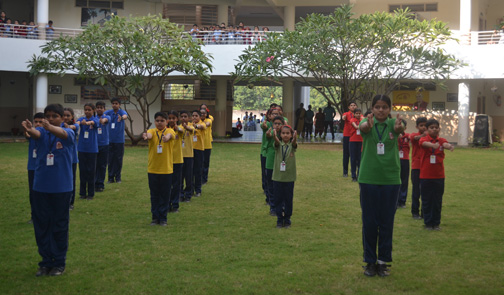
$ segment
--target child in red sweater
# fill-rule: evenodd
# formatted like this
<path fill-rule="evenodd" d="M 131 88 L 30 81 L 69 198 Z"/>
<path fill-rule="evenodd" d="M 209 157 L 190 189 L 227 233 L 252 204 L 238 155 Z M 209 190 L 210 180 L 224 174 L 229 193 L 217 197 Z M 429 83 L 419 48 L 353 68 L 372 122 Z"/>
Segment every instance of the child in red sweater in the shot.
<path fill-rule="evenodd" d="M 401 168 L 401 183 L 398 201 L 398 208 L 405 208 L 408 190 L 408 183 L 410 164 L 409 165 L 410 141 L 410 134 L 406 133 L 404 131 L 398 138 L 399 155 Z M 402 121 L 406 130 L 407 123 L 404 119 Z"/>
<path fill-rule="evenodd" d="M 426 135 L 425 133 L 426 129 L 425 125 L 428 120 L 424 117 L 419 117 L 416 121 L 416 127 L 418 130 L 418 132 L 410 134 L 410 139 L 412 150 L 411 174 L 412 188 L 412 202 L 411 211 L 413 218 L 418 220 L 422 219 L 420 212 L 420 177 L 419 179 L 420 171 L 420 165 L 421 157 L 423 152 L 419 145 L 419 140 Z"/>

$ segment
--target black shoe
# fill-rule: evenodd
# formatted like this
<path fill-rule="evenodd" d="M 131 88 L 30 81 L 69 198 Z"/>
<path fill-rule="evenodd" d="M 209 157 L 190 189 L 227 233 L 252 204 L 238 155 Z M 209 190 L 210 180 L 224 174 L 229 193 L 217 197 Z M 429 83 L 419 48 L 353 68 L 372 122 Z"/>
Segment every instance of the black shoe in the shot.
<path fill-rule="evenodd" d="M 364 270 L 365 268 L 364 275 L 371 277 L 375 276 L 377 273 L 377 268 L 375 264 L 369 263 L 365 266 L 363 266 Z"/>
<path fill-rule="evenodd" d="M 30 224 L 33 224 L 33 219 L 31 219 L 26 223 Z"/>
<path fill-rule="evenodd" d="M 284 228 L 290 228 L 291 226 L 291 221 L 289 220 L 285 220 L 284 223 Z"/>
<path fill-rule="evenodd" d="M 54 267 L 50 270 L 49 275 L 52 276 L 59 276 L 63 274 L 64 273 L 65 267 Z"/>
<path fill-rule="evenodd" d="M 430 231 L 434 229 L 433 226 L 429 225 L 425 225 L 422 227 L 426 230 L 429 230 Z"/>
<path fill-rule="evenodd" d="M 74 210 L 74 205 L 70 205 L 69 208 L 70 211 Z"/>
<path fill-rule="evenodd" d="M 172 209 L 171 213 L 179 213 L 179 209 L 178 208 L 176 209 Z"/>
<path fill-rule="evenodd" d="M 352 182 L 357 182 L 357 178 L 352 178 Z"/>
<path fill-rule="evenodd" d="M 43 276 L 49 275 L 50 271 L 50 269 L 46 267 L 40 267 L 37 271 L 35 275 L 38 277 Z"/>
<path fill-rule="evenodd" d="M 390 267 L 390 265 L 384 264 L 377 264 L 376 267 L 377 274 L 381 277 L 385 277 L 390 275 L 389 271 L 391 271 L 386 267 Z"/>
<path fill-rule="evenodd" d="M 80 199 L 83 200 L 87 199 L 87 196 L 83 195 L 82 196 L 81 194 Z"/>
<path fill-rule="evenodd" d="M 201 195 L 201 193 L 197 193 L 196 192 L 195 197 L 200 197 Z"/>
<path fill-rule="evenodd" d="M 402 209 L 406 208 L 406 205 L 401 203 L 400 205 L 399 203 L 397 207 L 399 208 L 403 208 Z"/>
<path fill-rule="evenodd" d="M 419 215 L 417 214 L 413 214 L 412 217 L 413 219 L 418 220 L 424 219 Z"/>
<path fill-rule="evenodd" d="M 281 222 L 277 222 L 276 228 L 282 228 L 283 227 L 283 223 Z"/>
<path fill-rule="evenodd" d="M 94 199 L 94 196 L 88 196 L 87 199 L 88 200 L 90 201 Z"/>
<path fill-rule="evenodd" d="M 187 202 L 191 202 L 191 198 L 185 198 L 184 202 L 189 203 Z"/>
<path fill-rule="evenodd" d="M 276 214 L 276 210 L 272 209 L 270 209 L 269 214 L 271 216 L 278 216 Z"/>
<path fill-rule="evenodd" d="M 167 226 L 167 221 L 162 221 L 158 224 L 161 226 Z"/>
<path fill-rule="evenodd" d="M 343 177 L 348 177 L 348 175 L 349 174 L 345 173 L 344 172 Z"/>
<path fill-rule="evenodd" d="M 95 191 L 98 192 L 103 192 L 104 190 L 104 188 L 103 188 L 99 187 L 101 188 L 96 188 Z"/>
<path fill-rule="evenodd" d="M 155 219 L 153 219 L 150 224 L 152 226 L 158 225 L 159 224 L 159 220 Z"/>
<path fill-rule="evenodd" d="M 110 179 L 106 182 L 109 184 L 116 182 L 112 179 Z"/>
<path fill-rule="evenodd" d="M 120 180 L 116 180 L 116 183 L 122 183 L 122 181 Z"/>
<path fill-rule="evenodd" d="M 433 226 L 432 229 L 438 231 L 442 230 L 441 229 L 441 228 L 438 224 L 437 226 Z"/>

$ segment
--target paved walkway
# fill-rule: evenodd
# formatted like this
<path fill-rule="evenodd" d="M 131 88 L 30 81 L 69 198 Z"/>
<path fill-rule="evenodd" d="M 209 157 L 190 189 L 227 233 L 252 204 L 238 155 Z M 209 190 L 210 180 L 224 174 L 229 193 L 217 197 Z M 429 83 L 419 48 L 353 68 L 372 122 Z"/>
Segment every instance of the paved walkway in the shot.
<path fill-rule="evenodd" d="M 242 137 L 230 138 L 215 138 L 213 142 L 232 143 L 261 143 L 262 139 L 262 131 L 241 131 Z M 317 138 L 306 139 L 302 137 L 298 138 L 298 142 L 302 143 L 325 144 L 341 144 L 343 139 L 343 133 L 335 133 L 334 140 L 331 135 L 332 134 L 327 134 L 327 137 L 325 139 Z"/>

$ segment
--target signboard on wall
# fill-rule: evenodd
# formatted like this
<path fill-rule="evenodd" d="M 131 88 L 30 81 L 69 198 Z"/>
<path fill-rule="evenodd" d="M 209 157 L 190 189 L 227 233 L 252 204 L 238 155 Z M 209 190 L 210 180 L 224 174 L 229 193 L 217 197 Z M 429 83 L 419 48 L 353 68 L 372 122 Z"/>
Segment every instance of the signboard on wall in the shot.
<path fill-rule="evenodd" d="M 430 99 L 429 91 L 402 90 L 392 91 L 392 100 L 394 109 L 400 108 L 412 110 L 424 111 L 427 107 Z"/>

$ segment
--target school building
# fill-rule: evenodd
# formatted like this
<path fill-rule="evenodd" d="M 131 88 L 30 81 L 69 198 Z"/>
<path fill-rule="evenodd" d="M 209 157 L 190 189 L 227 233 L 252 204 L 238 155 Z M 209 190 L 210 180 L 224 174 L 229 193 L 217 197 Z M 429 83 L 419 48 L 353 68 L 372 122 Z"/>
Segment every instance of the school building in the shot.
<path fill-rule="evenodd" d="M 11 20 L 34 20 L 39 27 L 38 38 L 18 38 L 4 35 L 0 40 L 0 133 L 6 134 L 21 129 L 21 122 L 50 103 L 60 103 L 82 114 L 84 104 L 106 97 L 107 93 L 87 81 L 78 80 L 75 75 L 69 74 L 63 77 L 42 74 L 35 77 L 29 77 L 27 62 L 32 56 L 40 54 L 40 46 L 50 39 L 43 28 L 52 20 L 55 34 L 79 34 L 87 24 L 104 22 L 112 14 L 122 16 L 140 16 L 150 14 L 159 14 L 190 29 L 194 23 L 202 27 L 223 23 L 235 25 L 242 21 L 246 27 L 269 27 L 270 31 L 293 30 L 296 22 L 309 13 L 329 13 L 339 6 L 345 4 L 353 4 L 356 15 L 409 7 L 419 20 L 436 18 L 445 22 L 460 40 L 459 44 L 447 44 L 446 50 L 465 62 L 467 66 L 452 73 L 446 89 L 427 87 L 417 81 L 403 81 L 411 84 L 412 88 L 421 90 L 394 91 L 392 97 L 395 107 L 403 109 L 410 121 L 421 114 L 441 119 L 443 137 L 460 145 L 466 145 L 472 142 L 473 130 L 482 127 L 481 116 L 476 120 L 476 114 L 488 114 L 490 131 L 496 129 L 501 139 L 504 134 L 504 108 L 501 95 L 504 91 L 504 33 L 494 31 L 504 20 L 504 1 L 498 0 L 313 0 L 124 0 L 0 0 L 0 8 Z M 158 110 L 181 109 L 194 109 L 203 103 L 208 104 L 215 119 L 214 131 L 217 136 L 224 136 L 232 127 L 233 87 L 230 76 L 238 57 L 248 45 L 238 44 L 214 44 L 203 46 L 203 50 L 213 56 L 213 69 L 210 85 L 203 85 L 193 77 L 174 76 L 163 85 L 164 95 L 151 110 L 151 114 Z M 306 87 L 285 78 L 283 82 L 283 106 L 287 117 L 292 123 L 294 110 L 302 102 L 308 102 Z M 141 120 L 131 104 L 123 105 L 138 125 L 137 133 L 141 132 Z M 423 107 L 420 111 L 412 108 L 415 102 L 420 101 Z M 106 89 L 112 97 L 116 94 L 114 89 Z"/>

